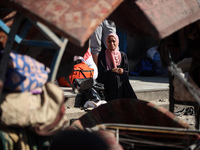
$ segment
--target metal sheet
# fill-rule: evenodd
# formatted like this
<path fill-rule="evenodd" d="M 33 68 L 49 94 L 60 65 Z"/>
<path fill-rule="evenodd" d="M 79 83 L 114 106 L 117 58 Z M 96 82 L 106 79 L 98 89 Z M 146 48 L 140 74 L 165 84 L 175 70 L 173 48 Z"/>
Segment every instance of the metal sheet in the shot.
<path fill-rule="evenodd" d="M 79 120 L 84 128 L 90 128 L 95 126 L 96 125 L 104 123 L 115 123 L 132 124 L 136 125 L 155 126 L 166 127 L 185 128 L 189 128 L 189 125 L 176 117 L 175 115 L 166 109 L 162 107 L 156 105 L 156 104 L 142 100 L 126 99 L 119 99 L 111 101 L 110 100 L 107 104 L 97 107 L 97 108 L 90 111 L 84 115 L 79 118 Z M 148 114 L 151 114 L 151 116 L 147 117 Z"/>
<path fill-rule="evenodd" d="M 184 27 L 200 19 L 200 5 L 199 0 L 143 0 L 138 0 L 134 1 L 129 0 L 125 1 L 111 14 L 110 18 L 114 21 L 119 25 L 126 29 L 131 33 L 148 34 L 153 36 L 154 37 L 159 38 L 163 38 Z"/>
<path fill-rule="evenodd" d="M 9 7 L 13 7 L 29 17 L 42 22 L 55 32 L 68 38 L 70 42 L 71 42 L 79 46 L 83 46 L 85 42 L 90 36 L 99 24 L 103 20 L 110 15 L 110 19 L 114 21 L 118 25 L 129 31 L 131 33 L 147 34 L 152 36 L 156 38 L 163 38 L 184 27 L 200 19 L 200 0 L 178 0 L 174 1 L 166 0 L 100 0 L 92 0 L 88 1 L 84 0 L 42 0 L 44 1 L 38 0 L 15 0 L 11 1 L 2 0 L 0 4 L 7 4 Z"/>
<path fill-rule="evenodd" d="M 21 0 L 1 0 L 0 4 L 4 4 L 11 8 L 15 8 L 16 10 L 21 12 L 25 15 L 34 19 L 42 22 L 49 27 L 54 31 L 60 35 L 67 37 L 70 41 L 79 46 L 83 46 L 84 44 L 94 31 L 99 24 L 108 16 L 112 13 L 115 8 L 118 7 L 123 0 L 89 0 L 91 1 L 85 0 L 25 0 L 27 1 Z"/>

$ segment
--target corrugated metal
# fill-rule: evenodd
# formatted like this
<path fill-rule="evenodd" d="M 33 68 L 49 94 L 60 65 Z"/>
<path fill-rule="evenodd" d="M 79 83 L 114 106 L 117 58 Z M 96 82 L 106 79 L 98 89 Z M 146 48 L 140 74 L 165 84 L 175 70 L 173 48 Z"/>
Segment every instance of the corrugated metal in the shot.
<path fill-rule="evenodd" d="M 190 129 L 188 124 L 184 122 L 172 113 L 162 107 L 160 107 L 153 103 L 141 100 L 125 99 L 119 99 L 111 101 L 106 104 L 100 106 L 88 112 L 77 120 L 72 123 L 68 130 L 79 129 L 91 128 L 96 126 L 101 127 L 101 124 L 112 124 L 110 129 L 114 132 L 114 129 L 118 129 L 119 137 L 119 141 L 122 146 L 123 144 L 123 149 L 128 149 L 126 146 L 134 143 L 135 148 L 137 148 L 137 142 L 142 143 L 142 146 L 144 146 L 145 141 L 150 141 L 154 143 L 147 143 L 151 145 L 143 148 L 146 149 L 151 149 L 153 144 L 161 142 L 164 149 L 168 147 L 168 143 L 169 144 L 173 145 L 172 149 L 177 146 L 183 147 L 181 149 L 190 145 L 200 138 L 199 133 L 191 132 L 185 132 L 184 129 Z M 104 128 L 109 130 L 109 125 L 105 125 Z M 154 147 L 154 149 L 158 149 L 161 147 Z M 127 129 L 128 125 L 130 127 L 128 131 Z M 179 134 L 178 131 L 183 130 Z M 152 128 L 157 130 L 151 130 Z M 126 141 L 125 143 L 125 139 L 129 139 Z M 142 128 L 145 127 L 146 129 Z M 138 128 L 135 127 L 138 126 Z"/>

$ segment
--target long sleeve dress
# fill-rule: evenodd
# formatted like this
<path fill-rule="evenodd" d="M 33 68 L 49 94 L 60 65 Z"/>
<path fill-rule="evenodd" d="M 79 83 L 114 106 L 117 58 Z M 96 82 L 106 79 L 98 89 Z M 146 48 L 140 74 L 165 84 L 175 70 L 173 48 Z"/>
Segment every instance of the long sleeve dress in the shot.
<path fill-rule="evenodd" d="M 108 101 L 120 98 L 130 98 L 137 99 L 137 97 L 129 81 L 128 75 L 129 69 L 128 60 L 127 56 L 124 52 L 120 52 L 121 54 L 121 62 L 118 68 L 122 68 L 124 69 L 124 73 L 122 74 L 118 74 L 109 70 L 107 70 L 107 66 L 106 61 L 105 52 L 101 52 L 98 57 L 98 76 L 97 81 L 100 83 L 104 84 L 105 92 L 105 97 L 106 101 Z"/>

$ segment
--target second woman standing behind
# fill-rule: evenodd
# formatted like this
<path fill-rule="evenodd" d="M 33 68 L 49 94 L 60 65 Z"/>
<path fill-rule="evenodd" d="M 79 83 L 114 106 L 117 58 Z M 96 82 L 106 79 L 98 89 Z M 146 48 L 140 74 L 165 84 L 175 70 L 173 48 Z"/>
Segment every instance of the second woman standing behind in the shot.
<path fill-rule="evenodd" d="M 108 101 L 120 98 L 130 98 L 137 99 L 135 93 L 130 84 L 128 76 L 129 68 L 127 56 L 124 52 L 120 52 L 118 48 L 119 43 L 119 39 L 117 35 L 113 33 L 109 34 L 106 40 L 107 48 L 104 53 L 103 51 L 99 54 L 98 61 L 98 76 L 97 81 L 104 84 L 105 92 L 105 97 L 106 101 Z"/>

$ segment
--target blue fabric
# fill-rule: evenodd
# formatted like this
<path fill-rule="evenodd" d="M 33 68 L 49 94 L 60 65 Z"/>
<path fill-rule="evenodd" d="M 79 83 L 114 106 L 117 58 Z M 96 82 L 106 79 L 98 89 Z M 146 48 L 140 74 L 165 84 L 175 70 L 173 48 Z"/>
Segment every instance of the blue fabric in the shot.
<path fill-rule="evenodd" d="M 140 58 L 142 59 L 138 62 L 133 71 L 130 71 L 129 74 L 135 76 L 151 76 L 155 74 L 156 72 L 156 64 L 151 58 L 147 57 L 142 57 L 144 58 Z"/>
<path fill-rule="evenodd" d="M 32 91 L 36 89 L 37 88 L 41 87 L 46 83 L 48 78 L 48 74 L 50 70 L 44 66 L 45 65 L 41 63 L 30 57 L 31 56 L 17 54 L 17 53 L 12 52 L 10 53 L 8 69 L 7 70 L 6 75 L 4 88 L 13 91 L 17 91 L 21 92 L 28 91 Z"/>

